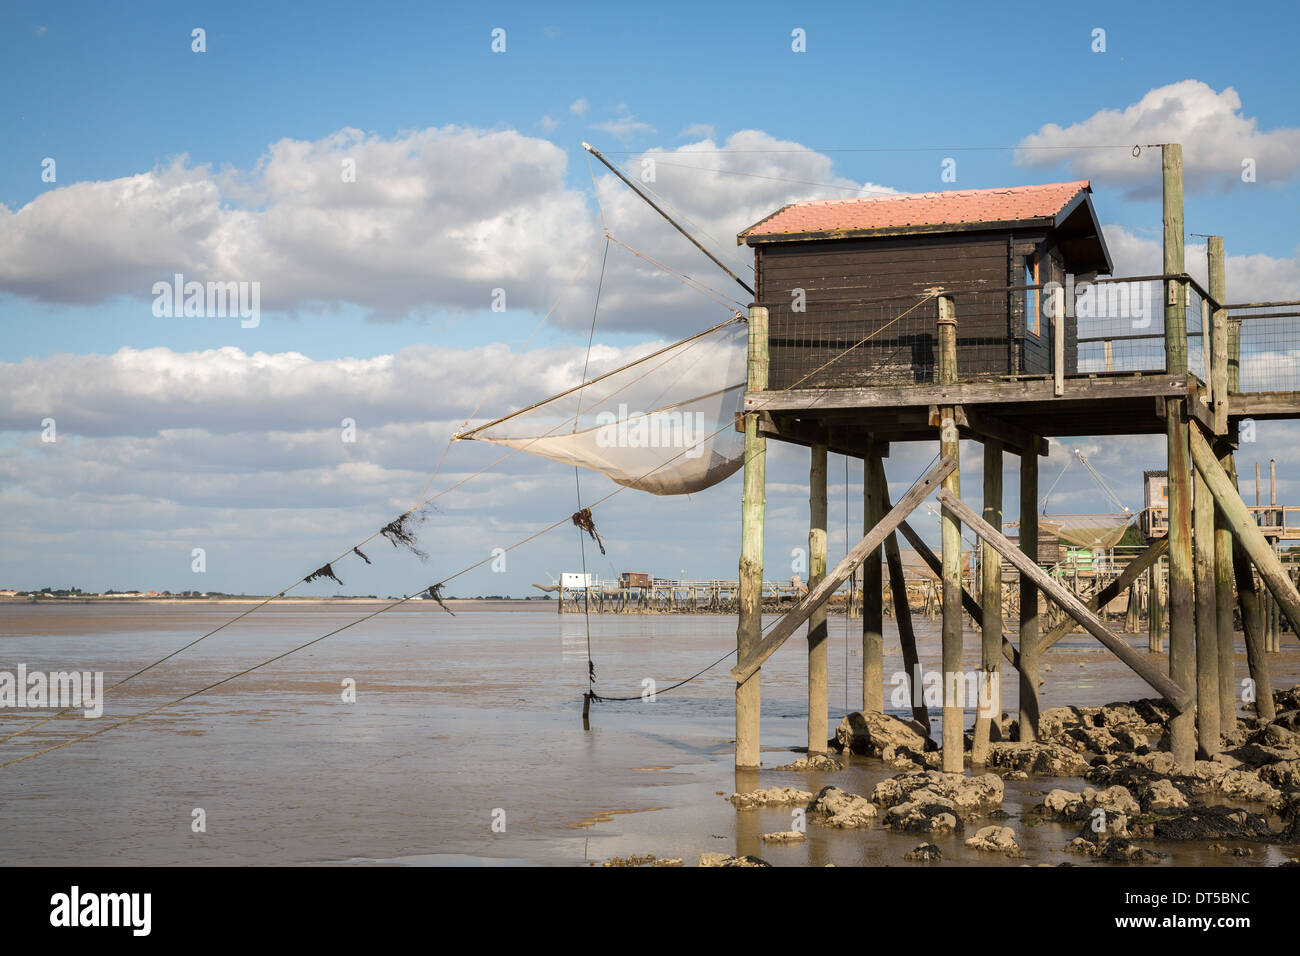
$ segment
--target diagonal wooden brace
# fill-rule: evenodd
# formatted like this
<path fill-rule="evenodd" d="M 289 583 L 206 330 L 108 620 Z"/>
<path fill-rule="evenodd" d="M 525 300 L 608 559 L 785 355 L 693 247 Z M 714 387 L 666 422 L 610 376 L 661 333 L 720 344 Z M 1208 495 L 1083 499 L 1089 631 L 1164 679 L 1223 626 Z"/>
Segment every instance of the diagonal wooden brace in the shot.
<path fill-rule="evenodd" d="M 958 498 L 945 491 L 939 491 L 938 500 L 981 538 L 987 542 L 1023 574 L 1030 578 L 1039 589 L 1079 622 L 1082 626 L 1181 713 L 1193 705 L 1192 696 L 1115 634 L 1068 589 L 1056 582 L 1031 558 Z"/>
<path fill-rule="evenodd" d="M 1257 568 L 1265 584 L 1276 599 L 1277 605 L 1286 616 L 1296 634 L 1300 636 L 1300 596 L 1277 555 L 1257 525 L 1240 496 L 1234 484 L 1223 469 L 1209 444 L 1197 428 L 1193 427 L 1190 431 L 1190 441 L 1193 463 L 1209 488 L 1217 506 L 1225 518 L 1230 532 Z"/>
<path fill-rule="evenodd" d="M 957 467 L 957 463 L 946 456 L 911 487 L 900 500 L 836 566 L 827 576 L 780 619 L 766 637 L 729 672 L 738 683 L 743 683 L 808 619 L 815 608 L 824 603 L 872 552 L 881 547 L 886 537 L 924 500 L 939 487 L 943 479 Z"/>

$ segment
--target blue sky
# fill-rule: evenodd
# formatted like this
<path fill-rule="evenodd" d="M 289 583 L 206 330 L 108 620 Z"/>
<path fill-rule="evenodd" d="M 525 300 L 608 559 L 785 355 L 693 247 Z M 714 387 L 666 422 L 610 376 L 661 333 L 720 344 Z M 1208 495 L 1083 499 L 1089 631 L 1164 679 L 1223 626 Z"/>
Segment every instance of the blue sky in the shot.
<path fill-rule="evenodd" d="M 1091 4 L 1084 8 L 1018 4 L 635 5 L 437 4 L 45 4 L 11 2 L 0 11 L 4 144 L 0 156 L 0 310 L 0 363 L 12 379 L 40 383 L 54 405 L 80 387 L 82 406 L 119 412 L 68 411 L 63 440 L 81 456 L 63 467 L 73 507 L 56 507 L 40 474 L 39 413 L 10 390 L 0 438 L 2 507 L 24 517 L 0 560 L 0 586 L 66 581 L 71 573 L 87 588 L 127 585 L 108 572 L 130 568 L 138 585 L 189 587 L 187 541 L 220 521 L 232 531 L 229 554 L 249 554 L 208 588 L 274 590 L 297 553 L 280 545 L 296 529 L 311 553 L 329 553 L 341 515 L 360 513 L 359 529 L 422 487 L 448 429 L 438 424 L 399 468 L 378 442 L 336 463 L 355 469 L 326 502 L 312 497 L 320 482 L 280 454 L 338 423 L 285 414 L 271 387 L 254 415 L 218 385 L 202 417 L 214 450 L 175 458 L 183 419 L 156 415 L 170 393 L 129 395 L 109 375 L 97 397 L 90 384 L 119 349 L 154 350 L 159 378 L 193 379 L 207 349 L 305 356 L 319 373 L 322 408 L 338 390 L 323 362 L 378 359 L 410 349 L 465 373 L 375 412 L 384 428 L 417 429 L 421 422 L 457 424 L 469 408 L 443 391 L 480 394 L 488 382 L 471 376 L 477 350 L 498 342 L 519 349 L 574 269 L 599 243 L 599 219 L 583 139 L 621 161 L 693 147 L 660 172 L 658 192 L 719 239 L 720 253 L 743 270 L 734 231 L 790 199 L 849 194 L 866 184 L 903 192 L 1093 178 L 1096 205 L 1119 263 L 1137 274 L 1158 251 L 1159 205 L 1149 199 L 1150 169 L 1121 150 L 1082 159 L 1066 149 L 979 149 L 1034 144 L 1127 146 L 1167 132 L 1185 143 L 1189 173 L 1187 232 L 1226 235 L 1231 287 L 1256 298 L 1300 296 L 1294 225 L 1299 191 L 1293 6 L 1263 3 L 1231 17 L 1218 5 Z M 618 251 L 597 341 L 622 350 L 684 334 L 725 317 L 642 274 Z M 262 281 L 269 303 L 256 330 L 227 319 L 156 318 L 150 310 L 149 281 L 169 277 L 178 262 L 230 261 Z M 708 491 L 716 516 L 701 542 L 664 543 L 660 518 L 614 515 L 634 563 L 676 574 L 682 551 L 699 559 L 699 575 L 729 576 L 735 564 L 736 487 Z M 728 292 L 728 282 L 605 175 L 596 176 L 611 232 Z M 350 149 L 363 156 L 362 184 L 386 193 L 363 218 L 351 220 L 346 198 L 312 207 L 310 177 Z M 594 275 L 590 271 L 529 346 L 561 354 L 586 343 Z M 505 588 L 482 574 L 468 590 L 525 592 L 530 581 L 573 560 L 568 540 L 521 557 Z M 167 185 L 165 205 L 84 202 L 84 189 L 151 176 Z M 516 487 L 492 505 L 504 536 L 538 524 Z M 447 560 L 489 502 L 447 503 Z M 1121 441 L 1099 445 L 1091 460 L 1130 479 L 1141 468 Z M 514 224 L 529 223 L 529 242 L 502 241 L 489 208 L 496 185 Z M 572 479 L 564 469 L 539 462 L 512 478 L 539 490 Z M 171 489 L 132 487 L 130 463 L 149 467 L 166 457 Z M 546 393 L 537 380 L 495 395 L 492 415 Z M 407 176 L 430 205 L 392 230 Z M 267 454 L 230 468 L 230 453 L 214 449 L 234 436 Z M 688 521 L 694 504 L 655 502 L 644 513 Z M 390 271 L 374 242 L 416 252 Z M 520 305 L 492 313 L 487 293 L 500 284 Z M 1073 486 L 1083 511 L 1103 508 L 1086 479 Z M 1241 183 L 1239 158 L 1258 152 L 1258 181 Z M 239 509 L 277 517 L 273 542 L 266 521 L 230 522 Z M 1169 88 L 1171 109 L 1137 108 L 1149 93 Z M 778 532 L 798 540 L 797 492 L 787 522 Z M 957 159 L 957 183 L 939 181 L 943 158 Z M 462 144 L 475 158 L 444 176 Z M 191 51 L 193 28 L 206 30 L 206 53 Z M 493 29 L 505 29 L 506 52 L 491 51 Z M 793 29 L 806 31 L 806 52 L 791 51 Z M 56 160 L 57 181 L 41 181 L 46 157 Z M 1295 445 L 1274 425 L 1279 457 Z M 1105 30 L 1105 52 L 1093 52 L 1095 29 Z M 1080 141 L 1058 131 L 1085 123 Z M 804 466 L 790 453 L 789 477 Z"/>

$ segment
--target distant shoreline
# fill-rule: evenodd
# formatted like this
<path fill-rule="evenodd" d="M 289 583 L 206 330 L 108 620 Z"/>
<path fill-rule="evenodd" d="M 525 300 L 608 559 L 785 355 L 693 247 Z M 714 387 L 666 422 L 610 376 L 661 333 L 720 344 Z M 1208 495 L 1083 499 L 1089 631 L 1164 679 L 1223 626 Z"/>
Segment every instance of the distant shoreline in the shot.
<path fill-rule="evenodd" d="M 115 597 L 88 595 L 69 597 L 0 596 L 0 604 L 95 605 L 113 606 L 126 604 L 133 605 L 209 605 L 254 604 L 273 599 L 278 604 L 325 605 L 389 604 L 401 598 L 291 596 L 257 595 L 210 597 L 149 597 L 145 596 Z M 453 606 L 475 605 L 522 606 L 554 609 L 556 602 L 535 598 L 445 598 L 444 603 Z M 437 601 L 415 597 L 406 602 L 412 604 L 428 604 L 436 608 Z"/>

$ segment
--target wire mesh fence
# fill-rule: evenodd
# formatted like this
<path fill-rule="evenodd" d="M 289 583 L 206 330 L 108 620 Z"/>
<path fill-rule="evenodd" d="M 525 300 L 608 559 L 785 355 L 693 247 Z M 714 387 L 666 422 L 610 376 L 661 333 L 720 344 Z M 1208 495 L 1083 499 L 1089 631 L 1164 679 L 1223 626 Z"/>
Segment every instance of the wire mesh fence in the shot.
<path fill-rule="evenodd" d="M 957 323 L 957 377 L 960 382 L 1054 374 L 1057 359 L 1053 338 L 1053 313 L 1058 306 L 1064 313 L 1063 374 L 1163 373 L 1167 368 L 1164 310 L 1172 283 L 1181 287 L 1186 331 L 1186 371 L 1204 382 L 1209 379 L 1208 356 L 1215 306 L 1195 284 L 1173 278 L 1144 278 L 944 292 L 954 300 Z M 907 297 L 801 305 L 782 302 L 770 305 L 770 388 L 824 388 L 935 383 L 938 376 L 938 303 L 931 294 Z M 1233 306 L 1229 314 L 1229 391 L 1300 391 L 1300 301 Z"/>
<path fill-rule="evenodd" d="M 1228 377 L 1230 391 L 1246 392 L 1300 391 L 1300 300 L 1229 307 L 1229 354 Z"/>

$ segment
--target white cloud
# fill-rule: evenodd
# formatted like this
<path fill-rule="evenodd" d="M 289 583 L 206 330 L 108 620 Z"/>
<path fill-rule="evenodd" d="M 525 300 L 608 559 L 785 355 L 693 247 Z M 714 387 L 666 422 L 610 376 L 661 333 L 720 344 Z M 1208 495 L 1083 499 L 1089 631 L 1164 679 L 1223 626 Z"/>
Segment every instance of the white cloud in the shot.
<path fill-rule="evenodd" d="M 715 127 L 711 124 L 699 123 L 688 126 L 679 133 L 680 138 L 697 139 L 712 139 L 716 138 L 716 132 Z"/>
<path fill-rule="evenodd" d="M 1188 79 L 1150 90 L 1138 101 L 1121 110 L 1104 109 L 1084 120 L 1065 127 L 1050 123 L 1022 140 L 1015 161 L 1025 166 L 1052 167 L 1064 162 L 1075 176 L 1126 188 L 1130 198 L 1155 198 L 1160 194 L 1160 149 L 1143 148 L 1138 158 L 1131 156 L 1131 146 L 1175 142 L 1183 144 L 1184 176 L 1187 191 L 1228 190 L 1242 185 L 1242 161 L 1252 159 L 1256 164 L 1257 185 L 1282 183 L 1300 174 L 1300 128 L 1288 127 L 1260 130 L 1258 118 L 1245 116 L 1239 94 L 1230 86 L 1218 92 L 1202 81 Z"/>
<path fill-rule="evenodd" d="M 50 190 L 15 212 L 0 205 L 0 289 L 47 302 L 91 304 L 121 295 L 146 298 L 153 282 L 179 272 L 199 281 L 260 281 L 262 311 L 320 309 L 353 302 L 386 317 L 440 308 L 481 309 L 489 306 L 493 288 L 506 288 L 510 307 L 544 308 L 581 261 L 575 250 L 590 248 L 598 234 L 581 193 L 565 187 L 566 156 L 554 143 L 512 132 L 443 127 L 408 133 L 388 140 L 348 129 L 317 141 L 282 140 L 273 144 L 252 171 L 219 174 L 180 157 L 166 167 L 117 180 L 79 183 Z M 355 182 L 344 181 L 344 161 L 355 161 Z"/>
<path fill-rule="evenodd" d="M 657 131 L 649 124 L 639 120 L 636 115 L 632 114 L 624 104 L 619 104 L 615 118 L 597 123 L 591 124 L 591 128 L 610 133 L 621 141 L 627 141 L 633 134 L 642 133 L 652 134 Z"/>
<path fill-rule="evenodd" d="M 565 153 L 546 139 L 516 133 L 444 127 L 412 132 L 388 139 L 347 129 L 316 141 L 282 140 L 272 145 L 253 169 L 216 172 L 183 156 L 158 169 L 115 180 L 77 183 L 49 190 L 15 212 L 0 205 L 0 290 L 42 302 L 86 306 L 125 296 L 150 309 L 152 284 L 178 273 L 197 281 L 258 281 L 263 316 L 281 311 L 311 313 L 354 304 L 381 318 L 489 308 L 494 288 L 505 289 L 507 309 L 546 310 L 600 241 L 600 222 L 583 185 L 568 186 Z M 669 150 L 658 149 L 619 162 L 639 171 L 642 157 L 659 163 L 653 189 L 696 227 L 713 235 L 715 251 L 737 270 L 747 270 L 750 256 L 733 244 L 736 232 L 792 200 L 893 191 L 835 176 L 830 157 L 750 129 L 734 134 L 721 147 L 710 138 Z M 633 328 L 673 334 L 720 320 L 719 309 L 647 262 L 618 249 L 611 254 L 599 328 Z M 611 233 L 649 255 L 718 287 L 732 284 L 615 177 L 600 175 L 597 189 Z M 550 320 L 558 326 L 586 326 L 599 270 L 592 265 Z M 345 182 L 344 161 L 355 163 L 355 182 Z"/>
<path fill-rule="evenodd" d="M 1275 257 L 1260 253 L 1233 254 L 1230 245 L 1226 250 L 1225 275 L 1229 301 L 1233 302 L 1294 300 L 1300 298 L 1300 246 L 1288 257 Z M 1112 224 L 1102 228 L 1115 265 L 1117 275 L 1157 275 L 1163 272 L 1162 240 L 1137 235 L 1120 226 Z M 1204 287 L 1208 282 L 1205 243 L 1187 243 L 1185 247 L 1185 264 L 1187 272 Z"/>
<path fill-rule="evenodd" d="M 558 120 L 553 119 L 548 113 L 540 119 L 537 124 L 539 126 L 544 130 L 549 132 L 552 131 L 560 125 Z"/>
<path fill-rule="evenodd" d="M 579 98 L 569 105 L 569 110 L 577 116 L 582 116 L 588 111 L 590 104 L 585 98 Z"/>

